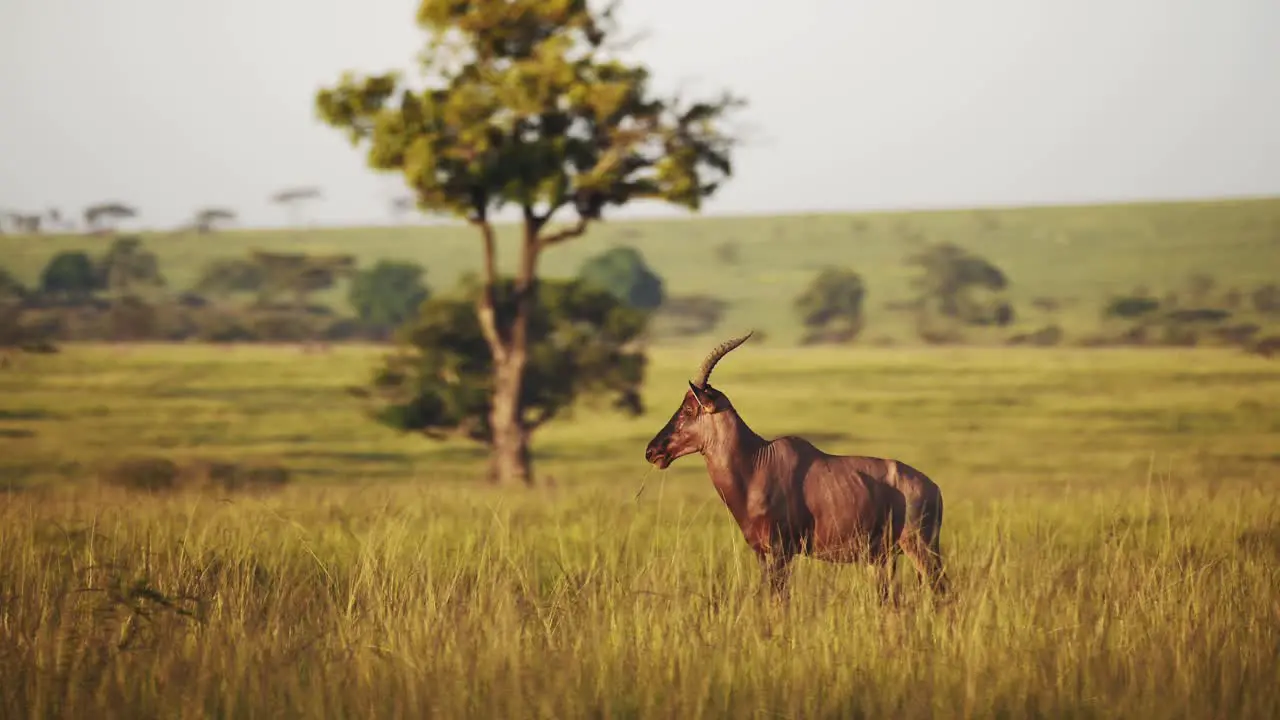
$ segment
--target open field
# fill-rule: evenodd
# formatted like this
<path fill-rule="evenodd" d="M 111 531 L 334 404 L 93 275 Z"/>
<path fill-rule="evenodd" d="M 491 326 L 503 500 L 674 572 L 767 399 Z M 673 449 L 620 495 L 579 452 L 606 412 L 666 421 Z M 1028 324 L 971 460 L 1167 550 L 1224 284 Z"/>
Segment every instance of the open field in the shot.
<path fill-rule="evenodd" d="M 694 457 L 660 474 L 643 466 L 642 446 L 670 414 L 705 347 L 656 350 L 642 419 L 583 412 L 536 435 L 539 474 L 555 484 L 535 491 L 500 492 L 475 485 L 482 459 L 473 448 L 397 435 L 361 419 L 344 386 L 364 380 L 378 350 L 350 347 L 313 355 L 288 347 L 69 347 L 54 357 L 19 356 L 0 382 L 0 528 L 0 716 L 9 717 L 944 717 L 1276 717 L 1280 702 L 1280 366 L 1254 357 L 1216 350 L 786 350 L 748 344 L 721 363 L 714 378 L 760 434 L 806 433 L 827 450 L 902 457 L 937 479 L 947 497 L 943 544 L 956 593 L 946 605 L 933 605 L 900 562 L 905 597 L 897 609 L 878 606 L 865 571 L 799 561 L 790 606 L 772 608 L 755 598 L 755 563 Z M 137 453 L 279 462 L 296 471 L 293 484 L 274 494 L 144 496 L 94 484 L 91 470 L 106 459 Z"/>
<path fill-rule="evenodd" d="M 618 242 L 637 245 L 674 294 L 708 294 L 731 302 L 723 327 L 754 327 L 768 333 L 770 343 L 786 344 L 798 337 L 790 302 L 820 268 L 830 264 L 852 266 L 865 277 L 869 293 L 867 338 L 911 338 L 910 324 L 884 310 L 885 304 L 908 298 L 911 273 L 902 260 L 924 242 L 953 242 L 989 258 L 1009 274 L 1023 329 L 1036 329 L 1047 320 L 1027 305 L 1035 297 L 1048 296 L 1064 302 L 1063 312 L 1053 319 L 1070 334 L 1092 330 L 1106 296 L 1145 286 L 1158 293 L 1179 287 L 1193 271 L 1213 275 L 1224 289 L 1274 282 L 1280 270 L 1280 198 L 1253 200 L 1039 208 L 607 222 L 593 228 L 586 237 L 548 251 L 541 265 L 548 275 L 572 275 L 586 258 Z M 425 227 L 229 232 L 211 236 L 160 234 L 146 236 L 173 288 L 188 288 L 209 259 L 248 253 L 251 249 L 353 254 L 363 267 L 383 258 L 409 259 L 428 267 L 427 281 L 437 290 L 448 289 L 461 272 L 479 271 L 480 246 L 470 227 Z M 30 284 L 53 253 L 69 249 L 105 249 L 106 240 L 84 236 L 0 237 L 0 263 Z M 725 242 L 737 246 L 738 263 L 728 266 L 718 259 L 717 248 Z M 340 289 L 327 297 L 333 304 L 346 304 Z M 512 227 L 499 230 L 507 243 L 515 237 Z M 509 268 L 516 254 L 504 251 L 500 257 Z"/>

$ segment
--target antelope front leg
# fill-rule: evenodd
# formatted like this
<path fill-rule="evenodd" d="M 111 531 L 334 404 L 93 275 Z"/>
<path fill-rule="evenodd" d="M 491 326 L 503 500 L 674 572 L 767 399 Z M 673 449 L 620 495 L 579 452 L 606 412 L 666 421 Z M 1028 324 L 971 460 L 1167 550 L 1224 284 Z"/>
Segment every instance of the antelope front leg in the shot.
<path fill-rule="evenodd" d="M 786 602 L 789 598 L 789 579 L 791 574 L 793 554 L 783 551 L 757 550 L 757 557 L 762 572 L 761 577 L 762 585 L 768 587 L 771 597 Z"/>

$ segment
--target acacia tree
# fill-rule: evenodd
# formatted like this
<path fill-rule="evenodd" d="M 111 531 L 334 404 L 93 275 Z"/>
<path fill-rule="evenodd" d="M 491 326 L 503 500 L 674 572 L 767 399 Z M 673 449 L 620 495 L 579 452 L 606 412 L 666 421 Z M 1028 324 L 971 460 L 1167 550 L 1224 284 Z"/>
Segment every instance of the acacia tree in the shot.
<path fill-rule="evenodd" d="M 216 207 L 199 209 L 192 220 L 191 227 L 199 234 L 207 234 L 215 231 L 225 223 L 230 223 L 236 220 L 236 213 L 231 209 Z"/>
<path fill-rule="evenodd" d="M 116 221 L 136 218 L 138 214 L 137 208 L 118 202 L 104 202 L 89 207 L 84 210 L 84 221 L 87 231 L 91 233 L 114 230 Z"/>
<path fill-rule="evenodd" d="M 483 251 L 482 286 L 475 309 L 493 361 L 491 422 L 496 479 L 503 483 L 531 483 L 528 436 L 521 405 L 528 356 L 529 322 L 535 300 L 539 257 L 545 250 L 579 236 L 610 207 L 650 198 L 696 210 L 731 174 L 730 151 L 736 143 L 723 124 L 729 113 L 744 103 L 730 94 L 694 104 L 660 97 L 649 88 L 649 70 L 617 59 L 613 10 L 593 11 L 584 0 L 421 0 L 415 21 L 430 37 L 421 56 L 422 82 L 413 85 L 397 72 L 359 77 L 350 73 L 316 95 L 317 112 L 326 123 L 344 131 L 355 146 L 365 145 L 369 165 L 377 171 L 400 172 L 422 211 L 452 214 L 475 226 Z M 499 317 L 495 310 L 495 289 L 499 283 L 492 214 L 507 206 L 520 208 L 522 221 L 512 312 Z M 552 230 L 551 221 L 564 211 L 577 214 L 572 223 Z"/>
<path fill-rule="evenodd" d="M 309 201 L 319 200 L 322 196 L 320 189 L 315 187 L 297 187 L 284 189 L 273 194 L 269 198 L 271 202 L 286 207 L 290 215 L 291 222 L 294 227 L 298 227 L 302 224 L 301 205 Z"/>

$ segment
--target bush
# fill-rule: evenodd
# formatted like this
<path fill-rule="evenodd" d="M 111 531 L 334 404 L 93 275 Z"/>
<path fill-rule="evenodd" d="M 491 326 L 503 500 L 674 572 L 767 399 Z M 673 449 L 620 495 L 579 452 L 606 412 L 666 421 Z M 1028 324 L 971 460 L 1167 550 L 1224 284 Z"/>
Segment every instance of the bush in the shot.
<path fill-rule="evenodd" d="M 153 492 L 158 491 L 171 490 L 176 487 L 179 475 L 179 466 L 170 459 L 159 457 L 131 457 L 109 463 L 100 469 L 98 475 L 100 480 L 106 484 L 130 490 Z"/>
<path fill-rule="evenodd" d="M 45 267 L 41 274 L 40 287 L 42 292 L 50 295 L 73 299 L 87 298 L 101 288 L 100 277 L 93 261 L 87 253 L 80 251 L 63 251 L 54 256 Z"/>
<path fill-rule="evenodd" d="M 1259 339 L 1250 346 L 1249 351 L 1266 358 L 1270 358 L 1280 353 L 1280 335 L 1271 335 Z"/>
<path fill-rule="evenodd" d="M 189 462 L 183 469 L 181 474 L 183 486 L 190 489 L 211 490 L 226 492 L 248 492 L 279 489 L 291 481 L 291 473 L 286 467 L 272 465 L 243 465 L 222 461 L 201 459 Z"/>
<path fill-rule="evenodd" d="M 316 337 L 319 324 L 311 317 L 303 313 L 277 312 L 259 312 L 248 315 L 247 327 L 252 336 L 257 339 L 272 342 L 302 342 Z"/>
<path fill-rule="evenodd" d="M 808 287 L 794 300 L 794 309 L 800 317 L 801 322 L 810 332 L 803 342 L 807 344 L 819 342 L 849 342 L 855 339 L 863 327 L 863 308 L 866 295 L 865 285 L 860 275 L 852 270 L 834 267 L 825 269 L 816 275 Z"/>
<path fill-rule="evenodd" d="M 1033 332 L 1014 335 L 1008 341 L 1008 345 L 1028 345 L 1044 347 L 1055 346 L 1062 342 L 1064 334 L 1060 326 L 1055 324 L 1046 326 Z"/>
<path fill-rule="evenodd" d="M 1008 276 L 991 261 L 950 243 L 929 244 L 906 258 L 906 264 L 917 268 L 917 273 L 911 282 L 916 291 L 917 309 L 917 333 L 928 344 L 948 344 L 962 341 L 962 329 L 969 326 L 1006 326 L 1013 322 L 1015 315 L 1013 304 L 1001 296 L 1011 285 Z"/>
<path fill-rule="evenodd" d="M 423 280 L 426 269 L 415 263 L 381 260 L 370 269 L 357 272 L 349 286 L 348 299 L 361 323 L 386 335 L 416 316 L 417 308 L 431 295 Z"/>
<path fill-rule="evenodd" d="M 214 311 L 200 314 L 195 318 L 196 332 L 196 339 L 204 342 L 215 343 L 227 343 L 252 342 L 259 339 L 245 319 L 236 315 Z"/>
<path fill-rule="evenodd" d="M 290 482 L 291 474 L 287 468 L 273 465 L 245 465 L 217 460 L 196 459 L 180 464 L 168 458 L 151 456 L 134 456 L 106 463 L 99 469 L 98 476 L 103 483 L 126 490 L 146 492 L 201 491 L 241 492 L 279 489 Z"/>
<path fill-rule="evenodd" d="M 1252 304 L 1255 310 L 1261 313 L 1268 314 L 1280 314 L 1280 285 L 1272 283 L 1257 288 L 1251 295 Z"/>
<path fill-rule="evenodd" d="M 1247 346 L 1252 338 L 1262 329 L 1259 325 L 1252 323 L 1243 323 L 1241 324 L 1223 327 L 1216 329 L 1215 333 L 1220 340 L 1226 344 L 1240 346 Z"/>
<path fill-rule="evenodd" d="M 129 296 L 122 298 L 113 303 L 106 319 L 108 338 L 114 341 L 137 341 L 155 338 L 158 331 L 157 310 L 138 298 Z"/>
<path fill-rule="evenodd" d="M 1108 303 L 1103 312 L 1104 317 L 1123 319 L 1135 319 L 1148 316 L 1161 308 L 1161 302 L 1153 297 L 1134 295 L 1114 297 Z"/>
<path fill-rule="evenodd" d="M 661 306 L 665 298 L 665 291 L 662 279 L 648 266 L 640 252 L 630 245 L 612 248 L 585 261 L 578 272 L 578 279 L 587 285 L 607 292 L 630 307 L 642 310 L 653 310 Z"/>

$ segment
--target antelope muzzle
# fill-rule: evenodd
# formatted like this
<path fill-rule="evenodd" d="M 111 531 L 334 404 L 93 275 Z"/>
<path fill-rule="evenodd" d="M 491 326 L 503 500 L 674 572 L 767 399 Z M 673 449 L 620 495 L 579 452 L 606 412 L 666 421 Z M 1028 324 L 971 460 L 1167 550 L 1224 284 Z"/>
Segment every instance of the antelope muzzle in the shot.
<path fill-rule="evenodd" d="M 671 464 L 672 460 L 668 448 L 670 436 L 669 428 L 664 428 L 646 445 L 644 456 L 646 461 L 661 470 L 665 469 Z"/>

